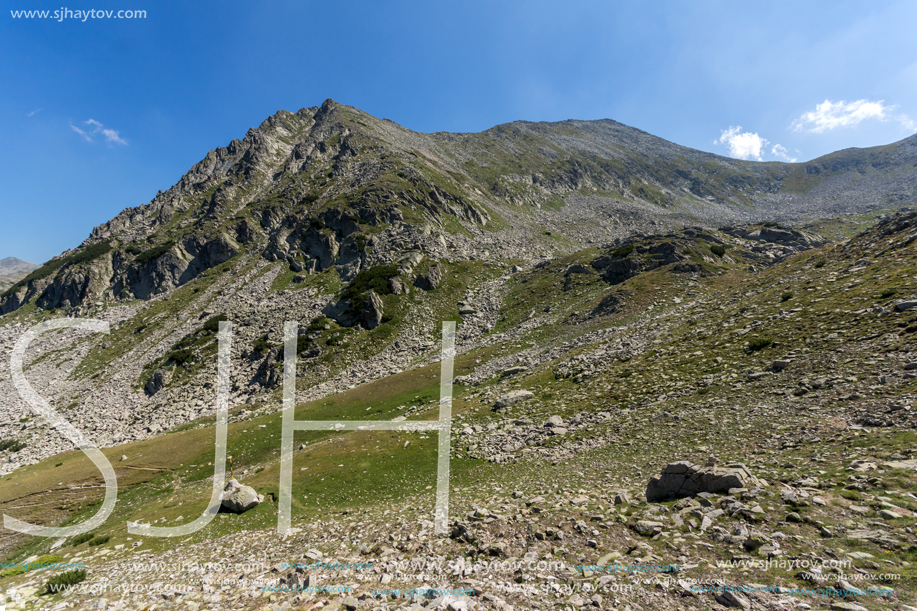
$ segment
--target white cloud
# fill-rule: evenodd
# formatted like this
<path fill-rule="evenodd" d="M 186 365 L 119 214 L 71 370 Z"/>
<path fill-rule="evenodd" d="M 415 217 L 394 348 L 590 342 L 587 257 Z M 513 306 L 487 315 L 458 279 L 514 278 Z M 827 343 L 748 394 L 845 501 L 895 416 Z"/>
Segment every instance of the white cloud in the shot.
<path fill-rule="evenodd" d="M 720 138 L 714 141 L 714 144 L 723 144 L 727 146 L 730 156 L 735 158 L 744 159 L 753 159 L 762 160 L 762 150 L 769 142 L 756 133 L 746 132 L 742 132 L 741 126 L 731 127 L 723 131 Z"/>
<path fill-rule="evenodd" d="M 27 117 L 31 117 L 40 112 L 44 109 L 42 108 L 38 108 L 26 114 Z"/>
<path fill-rule="evenodd" d="M 87 141 L 91 142 L 92 140 L 90 136 L 83 130 L 71 124 L 70 127 L 77 133 Z"/>
<path fill-rule="evenodd" d="M 829 100 L 817 105 L 815 111 L 806 112 L 797 119 L 793 124 L 794 131 L 806 131 L 816 133 L 820 133 L 840 127 L 852 127 L 863 121 L 873 119 L 882 121 L 895 120 L 911 132 L 917 130 L 917 124 L 905 114 L 893 114 L 896 106 L 885 105 L 884 100 L 872 101 L 862 99 L 851 102 L 842 101 L 833 102 Z"/>
<path fill-rule="evenodd" d="M 790 157 L 786 148 L 779 144 L 775 144 L 775 145 L 771 150 L 771 154 L 788 162 L 792 163 L 797 161 L 797 158 L 793 157 Z"/>
<path fill-rule="evenodd" d="M 100 122 L 91 118 L 83 123 L 94 128 L 88 132 L 71 124 L 71 128 L 89 142 L 93 142 L 92 136 L 100 134 L 104 137 L 106 142 L 124 145 L 128 144 L 126 140 L 120 137 L 119 133 L 114 130 L 106 128 Z"/>
<path fill-rule="evenodd" d="M 105 137 L 107 142 L 113 142 L 119 144 L 126 145 L 127 141 L 119 137 L 118 132 L 110 129 L 102 129 L 102 133 Z"/>

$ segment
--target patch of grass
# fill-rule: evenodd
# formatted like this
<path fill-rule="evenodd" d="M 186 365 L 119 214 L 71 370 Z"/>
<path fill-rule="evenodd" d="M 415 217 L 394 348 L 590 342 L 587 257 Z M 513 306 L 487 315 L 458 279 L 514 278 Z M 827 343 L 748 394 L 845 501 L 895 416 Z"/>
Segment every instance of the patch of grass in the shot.
<path fill-rule="evenodd" d="M 724 256 L 726 251 L 726 246 L 719 244 L 715 244 L 710 246 L 710 251 L 714 254 L 720 257 Z"/>
<path fill-rule="evenodd" d="M 823 268 L 827 261 L 824 259 L 822 259 L 817 261 L 814 265 L 815 268 Z"/>
<path fill-rule="evenodd" d="M 793 298 L 794 294 L 792 292 L 786 291 L 788 292 L 784 292 L 781 296 L 781 302 L 785 302 Z"/>
<path fill-rule="evenodd" d="M 626 257 L 634 252 L 635 246 L 632 244 L 628 244 L 628 245 L 615 249 L 612 254 L 617 257 Z"/>
<path fill-rule="evenodd" d="M 108 535 L 104 535 L 100 536 L 96 536 L 87 543 L 90 547 L 103 545 L 108 542 L 112 538 Z"/>
<path fill-rule="evenodd" d="M 748 347 L 749 351 L 758 351 L 767 348 L 773 344 L 773 339 L 762 337 L 757 338 L 753 338 L 749 343 Z"/>
<path fill-rule="evenodd" d="M 893 296 L 897 293 L 897 290 L 892 288 L 886 288 L 881 292 L 880 297 L 881 299 L 885 299 L 889 298 Z"/>

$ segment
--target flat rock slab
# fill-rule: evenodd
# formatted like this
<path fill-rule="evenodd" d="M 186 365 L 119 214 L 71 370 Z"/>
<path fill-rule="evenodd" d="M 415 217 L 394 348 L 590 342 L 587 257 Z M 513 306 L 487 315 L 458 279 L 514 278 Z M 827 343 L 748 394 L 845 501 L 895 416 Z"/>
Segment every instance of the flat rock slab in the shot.
<path fill-rule="evenodd" d="M 519 402 L 532 398 L 534 396 L 532 392 L 525 390 L 516 390 L 508 393 L 499 398 L 494 405 L 495 410 L 496 409 L 507 407 Z"/>

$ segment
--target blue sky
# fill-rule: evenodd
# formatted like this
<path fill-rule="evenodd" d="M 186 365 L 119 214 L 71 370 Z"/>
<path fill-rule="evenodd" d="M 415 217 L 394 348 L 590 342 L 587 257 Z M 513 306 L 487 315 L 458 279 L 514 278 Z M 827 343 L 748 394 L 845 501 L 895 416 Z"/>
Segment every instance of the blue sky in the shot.
<path fill-rule="evenodd" d="M 331 98 L 420 131 L 478 131 L 512 120 L 614 119 L 677 143 L 722 155 L 765 160 L 808 160 L 841 148 L 881 145 L 917 132 L 917 45 L 913 44 L 917 2 L 804 2 L 497 2 L 170 2 L 142 0 L 97 0 L 83 5 L 10 0 L 0 15 L 0 151 L 0 258 L 13 256 L 39 263 L 81 242 L 97 224 L 169 187 L 210 149 L 224 145 L 281 108 L 293 111 Z M 145 19 L 16 19 L 12 9 L 72 10 L 146 10 Z"/>

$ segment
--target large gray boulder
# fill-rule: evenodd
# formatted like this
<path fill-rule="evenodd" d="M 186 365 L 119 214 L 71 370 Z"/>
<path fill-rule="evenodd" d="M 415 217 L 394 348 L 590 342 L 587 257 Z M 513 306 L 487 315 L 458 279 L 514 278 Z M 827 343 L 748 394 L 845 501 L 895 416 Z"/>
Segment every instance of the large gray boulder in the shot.
<path fill-rule="evenodd" d="M 495 410 L 507 407 L 519 402 L 524 401 L 533 397 L 533 393 L 527 390 L 513 390 L 498 399 L 494 405 Z"/>
<path fill-rule="evenodd" d="M 155 394 L 168 384 L 171 379 L 171 370 L 159 368 L 147 379 L 144 389 L 147 396 L 151 396 Z"/>
<path fill-rule="evenodd" d="M 439 285 L 442 278 L 442 271 L 440 265 L 435 265 L 430 268 L 426 274 L 422 274 L 417 276 L 414 285 L 426 291 L 431 291 L 436 289 Z"/>
<path fill-rule="evenodd" d="M 660 477 L 650 479 L 646 492 L 647 501 L 654 502 L 697 495 L 702 492 L 715 493 L 725 493 L 734 488 L 747 488 L 763 486 L 763 482 L 751 474 L 746 466 L 740 463 L 731 464 L 724 467 L 699 467 L 687 461 L 680 461 L 669 464 L 664 468 Z"/>
<path fill-rule="evenodd" d="M 373 329 L 377 327 L 381 324 L 383 316 L 383 303 L 380 297 L 374 291 L 370 291 L 364 295 L 362 309 L 359 318 L 367 329 Z"/>
<path fill-rule="evenodd" d="M 240 484 L 236 479 L 232 479 L 227 483 L 222 496 L 222 507 L 228 511 L 234 513 L 243 513 L 253 508 L 264 501 L 263 495 L 259 495 L 253 488 Z"/>

